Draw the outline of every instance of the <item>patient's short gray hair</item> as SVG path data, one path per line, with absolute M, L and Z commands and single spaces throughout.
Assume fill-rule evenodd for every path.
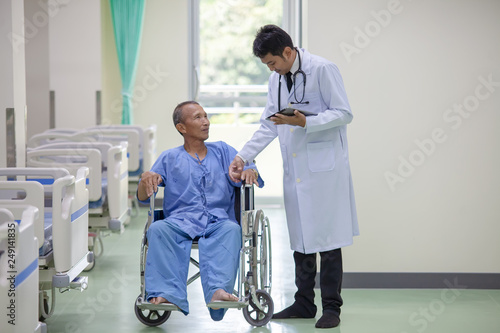
M 194 104 L 199 105 L 199 103 L 195 101 L 184 101 L 186 102 L 179 103 L 174 110 L 173 115 L 173 119 L 174 125 L 175 127 L 178 123 L 182 123 L 183 119 L 183 107 L 186 105 L 190 104 Z M 181 135 L 183 134 L 179 132 Z

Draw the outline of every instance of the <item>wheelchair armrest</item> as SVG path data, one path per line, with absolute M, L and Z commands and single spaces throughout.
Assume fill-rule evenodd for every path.
M 153 221 L 162 220 L 165 218 L 164 214 L 163 209 L 155 209 L 154 212 Z
M 241 187 L 235 190 L 235 213 L 238 223 L 241 223 L 241 211 L 254 210 L 254 188 L 253 184 L 247 184 L 243 182 Z

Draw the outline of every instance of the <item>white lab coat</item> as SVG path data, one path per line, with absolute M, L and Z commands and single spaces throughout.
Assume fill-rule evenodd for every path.
M 353 187 L 348 157 L 348 148 L 346 134 L 346 126 L 353 118 L 345 91 L 342 78 L 336 65 L 322 58 L 301 49 L 302 69 L 306 75 L 306 88 L 304 100 L 310 103 L 294 104 L 294 108 L 313 112 L 318 115 L 306 117 L 306 128 L 287 125 L 275 125 L 265 118 L 277 112 L 279 79 L 281 79 L 281 109 L 288 106 L 290 102 L 295 101 L 293 88 L 288 92 L 285 78 L 274 72 L 269 78 L 268 98 L 266 107 L 261 117 L 261 126 L 238 154 L 248 161 L 252 161 L 277 135 L 279 139 L 283 161 L 284 174 L 283 178 L 285 207 L 291 245 L 291 249 L 305 254 L 327 251 L 351 245 L 354 236 L 359 234 Z M 297 75 L 295 85 L 297 99 L 301 99 L 303 88 L 302 75 Z

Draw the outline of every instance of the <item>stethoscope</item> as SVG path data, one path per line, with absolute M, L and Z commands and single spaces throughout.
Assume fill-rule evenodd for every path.
M 298 58 L 299 62 L 299 66 L 298 70 L 293 73 L 292 76 L 293 85 L 295 102 L 290 102 L 290 104 L 309 104 L 309 101 L 303 101 L 305 96 L 306 78 L 306 74 L 302 71 L 301 66 L 301 57 L 299 52 L 297 48 L 295 48 Z M 302 96 L 300 100 L 297 99 L 295 81 L 296 83 L 296 78 L 298 74 L 301 74 L 303 79 L 303 91 Z M 279 79 L 278 96 L 278 108 L 281 108 L 281 78 Z

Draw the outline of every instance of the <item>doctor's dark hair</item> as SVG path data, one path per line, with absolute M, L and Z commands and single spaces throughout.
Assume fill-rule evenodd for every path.
M 173 118 L 174 128 L 178 123 L 182 123 L 183 121 L 183 107 L 186 105 L 190 104 L 194 104 L 199 105 L 199 103 L 195 101 L 184 101 L 186 102 L 179 103 L 174 110 L 173 114 Z M 182 135 L 183 135 L 180 131 L 179 133 Z
M 286 47 L 294 48 L 293 42 L 290 36 L 284 30 L 279 27 L 275 25 L 266 25 L 260 28 L 253 43 L 253 53 L 256 57 L 263 58 L 269 53 L 274 56 L 278 56 L 283 57 L 283 52 Z

